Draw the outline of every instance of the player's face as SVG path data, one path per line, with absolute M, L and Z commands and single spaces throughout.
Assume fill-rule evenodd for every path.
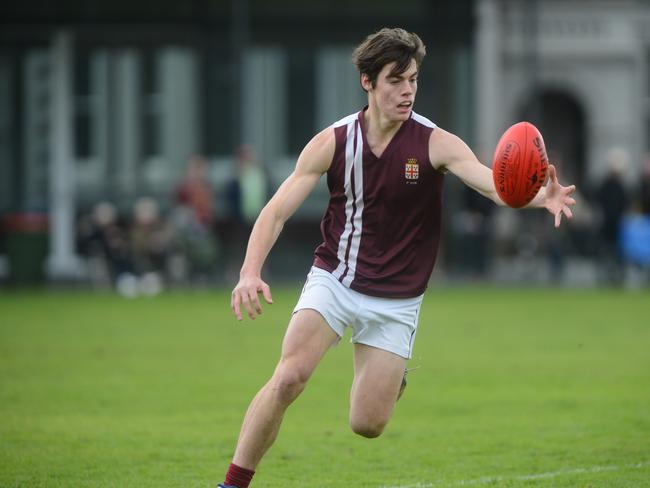
M 378 75 L 374 88 L 367 79 L 364 86 L 370 95 L 370 102 L 375 104 L 381 114 L 390 120 L 397 121 L 405 121 L 410 117 L 411 111 L 414 103 L 417 90 L 417 76 L 418 74 L 416 62 L 412 59 L 410 65 L 403 73 L 397 74 L 391 73 L 395 63 L 390 63 L 384 66 Z

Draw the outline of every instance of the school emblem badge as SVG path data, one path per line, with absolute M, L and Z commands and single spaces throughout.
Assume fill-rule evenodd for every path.
M 405 178 L 408 180 L 417 180 L 419 177 L 419 166 L 416 158 L 409 158 L 405 164 Z

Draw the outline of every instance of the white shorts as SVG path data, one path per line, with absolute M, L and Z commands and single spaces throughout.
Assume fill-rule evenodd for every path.
M 391 352 L 407 359 L 411 357 L 423 295 L 411 298 L 386 298 L 369 296 L 347 288 L 328 272 L 316 267 L 312 267 L 293 313 L 305 309 L 312 309 L 320 313 L 339 338 L 343 336 L 347 327 L 351 327 L 353 332 L 351 342 L 364 344 Z

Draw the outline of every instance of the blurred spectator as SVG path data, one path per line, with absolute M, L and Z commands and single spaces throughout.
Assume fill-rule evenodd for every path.
M 220 248 L 219 242 L 212 230 L 200 224 L 191 210 L 186 207 L 181 206 L 175 208 L 172 213 L 171 222 L 174 237 L 173 242 L 174 252 L 171 257 L 170 264 L 170 274 L 173 281 L 178 282 L 197 281 L 204 282 L 210 279 L 213 274 Z
M 622 253 L 626 266 L 626 285 L 633 288 L 650 285 L 650 152 L 645 157 L 641 170 L 640 181 L 634 203 L 634 214 L 626 215 L 622 222 L 620 245 L 622 249 Z
M 567 226 L 563 226 L 553 232 L 539 232 L 540 239 L 545 252 L 548 266 L 549 276 L 549 280 L 553 283 L 560 283 L 564 281 L 568 248 L 568 233 Z M 559 174 L 565 174 L 564 161 L 564 157 L 562 153 L 558 151 L 549 150 L 548 154 L 549 162 L 555 166 Z M 542 225 L 542 229 L 547 230 L 545 221 Z
M 640 185 L 639 188 L 638 201 L 639 209 L 643 215 L 650 215 L 650 153 L 647 154 L 642 168 Z
M 258 163 L 253 147 L 246 145 L 242 145 L 238 150 L 235 156 L 236 168 L 236 177 L 231 184 L 229 191 L 229 198 L 234 218 L 241 222 L 243 222 L 249 226 L 253 224 L 267 200 L 267 178 L 263 166 Z
M 493 203 L 479 194 L 474 190 L 468 187 L 463 187 L 464 208 L 455 220 L 455 225 L 458 236 L 461 259 L 459 261 L 462 273 L 472 279 L 480 279 L 485 278 L 488 266 L 488 257 L 490 249 L 490 230 L 491 226 L 490 219 Z
M 134 267 L 136 273 L 139 279 L 139 291 L 148 295 L 156 295 L 163 289 L 163 277 L 166 266 L 166 261 L 170 252 L 171 236 L 171 231 L 168 225 L 160 218 L 158 204 L 153 198 L 144 197 L 137 200 L 134 206 L 133 222 L 131 229 L 131 245 Z
M 598 189 L 596 202 L 600 207 L 602 219 L 600 229 L 600 254 L 602 270 L 607 283 L 614 285 L 621 285 L 623 281 L 623 261 L 619 246 L 621 222 L 628 207 L 629 201 L 623 179 L 628 163 L 627 154 L 623 149 L 615 148 L 609 152 L 607 159 L 608 173 Z
M 207 177 L 207 161 L 202 157 L 194 155 L 189 159 L 185 179 L 175 188 L 175 200 L 176 206 L 172 212 L 171 221 L 174 232 L 174 239 L 175 249 L 179 252 L 172 257 L 170 273 L 175 281 L 186 281 L 190 279 L 194 281 L 207 281 L 213 273 L 219 251 L 219 242 L 214 230 L 215 213 L 214 208 L 214 193 L 211 185 Z
M 207 178 L 207 161 L 202 156 L 194 155 L 189 158 L 185 177 L 175 189 L 175 200 L 177 204 L 191 209 L 196 223 L 210 229 L 214 220 L 214 197 L 213 190 Z
M 254 149 L 249 145 L 242 145 L 237 149 L 234 159 L 235 166 L 233 177 L 227 185 L 227 197 L 231 218 L 228 223 L 228 238 L 227 252 L 229 264 L 226 270 L 227 279 L 236 281 L 238 274 L 238 264 L 242 261 L 251 229 L 261 210 L 266 203 L 268 196 L 267 176 L 264 167 L 258 162 Z
M 94 206 L 91 217 L 82 221 L 80 227 L 80 244 L 82 252 L 88 257 L 90 279 L 94 285 L 100 286 L 114 284 L 127 295 L 134 294 L 136 286 L 130 252 L 129 240 L 123 227 L 118 223 L 116 207 L 110 202 L 100 202 Z

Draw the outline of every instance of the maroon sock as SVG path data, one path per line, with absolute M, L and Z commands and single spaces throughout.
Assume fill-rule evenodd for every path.
M 255 471 L 244 468 L 238 466 L 233 463 L 231 463 L 228 470 L 224 484 L 227 486 L 233 486 L 237 488 L 248 488 Z

